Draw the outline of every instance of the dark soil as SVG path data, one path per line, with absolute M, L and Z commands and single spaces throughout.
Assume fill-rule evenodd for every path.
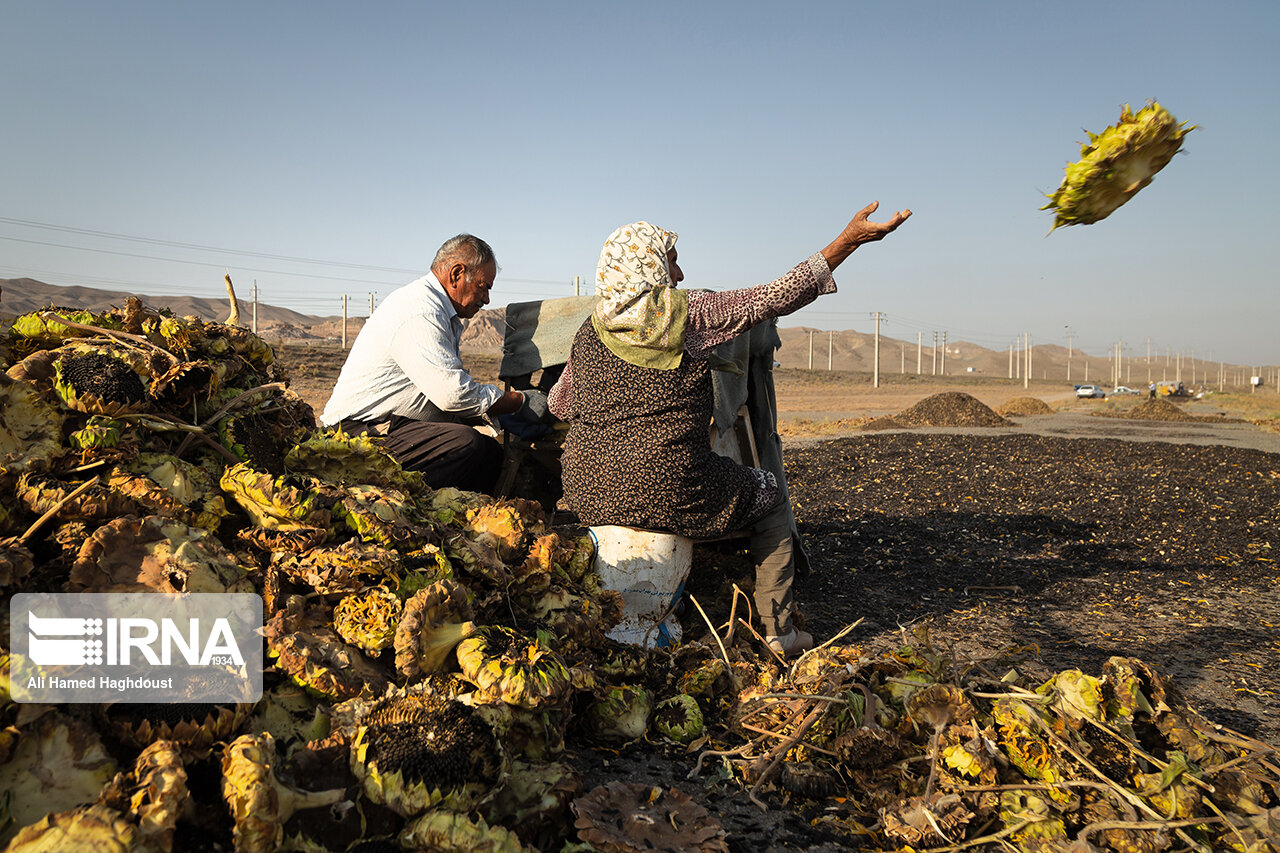
M 1026 435 L 986 436 L 904 433 L 863 435 L 787 449 L 788 483 L 812 567 L 795 585 L 806 626 L 821 642 L 857 619 L 863 620 L 842 642 L 859 643 L 870 657 L 885 654 L 924 626 L 935 644 L 962 658 L 1013 660 L 1022 674 L 1041 679 L 1071 667 L 1096 675 L 1107 657 L 1121 655 L 1145 660 L 1209 720 L 1273 744 L 1280 744 L 1280 565 L 1280 455 L 1238 448 Z M 725 826 L 731 851 L 828 851 L 858 849 L 859 839 L 811 823 L 840 805 L 768 794 L 768 813 L 749 801 L 737 781 L 726 781 L 707 769 L 688 779 L 694 758 L 639 745 L 616 755 L 587 750 L 574 756 L 588 789 L 616 778 L 681 789 L 705 805 Z M 726 583 L 750 584 L 750 566 L 739 551 L 723 547 L 710 561 L 697 555 L 689 587 L 718 623 L 723 621 Z M 690 635 L 697 636 L 696 615 L 684 620 Z M 704 570 L 711 564 L 730 576 L 712 577 Z
M 1029 436 L 970 436 L 887 434 L 837 440 L 788 452 L 788 484 L 813 568 L 795 587 L 810 629 L 821 637 L 860 617 L 866 620 L 850 638 L 870 645 L 899 643 L 901 626 L 927 621 L 933 634 L 980 658 L 1011 646 L 1034 645 L 1040 652 L 1028 665 L 1047 674 L 1074 666 L 1093 673 L 1111 654 L 1138 657 L 1157 669 L 1210 719 L 1271 743 L 1280 743 L 1280 588 L 1280 455 L 1231 448 Z

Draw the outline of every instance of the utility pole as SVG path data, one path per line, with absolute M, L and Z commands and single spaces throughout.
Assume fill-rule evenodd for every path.
M 573 278 L 572 283 L 574 291 L 574 296 L 576 297 L 580 295 L 580 276 L 575 275 Z
M 1067 327 L 1068 347 L 1068 351 L 1066 367 L 1066 379 L 1069 384 L 1071 377 L 1071 363 L 1073 352 L 1073 332 L 1069 324 Z
M 348 294 L 343 294 L 342 301 L 342 348 L 345 352 L 347 348 L 347 330 L 348 298 Z
M 937 375 L 938 369 L 938 353 L 937 349 L 938 339 L 938 333 L 935 329 L 933 333 L 932 362 L 932 375 Z
M 258 289 L 256 280 L 255 278 L 253 285 L 252 314 L 252 332 L 257 335 L 258 329 Z
M 1028 388 L 1032 370 L 1032 356 L 1031 335 L 1028 331 L 1026 334 L 1026 367 L 1024 379 L 1024 388 Z
M 1147 356 L 1146 360 L 1147 368 L 1147 382 L 1149 386 L 1152 382 L 1151 365 L 1151 338 L 1148 336 L 1146 341 L 1147 345 Z
M 880 338 L 880 312 L 874 312 L 875 322 L 874 352 L 873 363 L 873 387 L 879 388 Z
M 942 375 L 946 375 L 945 365 L 946 349 L 946 339 L 947 333 L 944 329 L 942 333 L 942 345 L 940 365 L 940 371 Z
M 1011 381 L 1014 377 L 1014 344 L 1011 342 L 1009 346 L 1009 356 L 1008 377 Z
M 369 292 L 369 316 L 371 316 L 374 310 L 375 297 L 373 292 Z

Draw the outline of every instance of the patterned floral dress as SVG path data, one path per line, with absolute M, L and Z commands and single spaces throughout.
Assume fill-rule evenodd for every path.
M 720 456 L 711 449 L 710 435 L 713 395 L 709 357 L 713 348 L 759 323 L 789 313 L 836 289 L 822 254 L 816 254 L 774 282 L 729 292 L 689 292 L 689 319 L 681 365 L 668 370 L 637 366 L 614 355 L 602 342 L 589 319 L 576 334 L 567 368 L 549 396 L 553 413 L 570 424 L 561 459 L 566 499 L 584 525 L 612 524 L 667 531 L 697 539 L 712 538 L 749 526 L 775 505 L 779 490 L 771 475 Z

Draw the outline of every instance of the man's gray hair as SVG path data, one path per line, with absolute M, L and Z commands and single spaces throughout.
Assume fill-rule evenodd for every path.
M 471 283 L 481 268 L 489 263 L 496 263 L 496 258 L 493 250 L 487 242 L 473 235 L 463 233 L 455 236 L 446 241 L 438 250 L 431 266 L 433 272 L 459 262 L 465 265 L 467 269 L 466 280 Z

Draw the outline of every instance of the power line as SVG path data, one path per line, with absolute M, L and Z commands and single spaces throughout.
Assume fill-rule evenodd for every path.
M 313 265 L 418 277 L 424 270 L 353 263 L 221 247 L 66 226 L 8 217 L 0 217 L 0 223 L 108 239 L 231 255 L 244 258 L 260 258 Z M 248 267 L 242 264 L 228 264 L 225 259 L 215 263 L 210 263 L 177 258 L 0 235 L 0 239 L 28 244 L 174 263 L 223 268 L 227 265 L 253 272 L 272 275 L 284 275 L 367 284 L 384 285 L 394 283 L 384 280 L 353 279 L 346 277 Z M 563 285 L 561 280 L 530 279 L 505 276 L 501 279 L 505 284 L 518 283 L 556 287 Z
M 30 227 L 112 239 L 116 239 L 155 245 L 244 256 L 328 266 L 403 274 L 420 274 L 414 270 L 327 260 L 225 248 L 198 244 L 129 235 L 43 223 L 0 216 L 0 222 Z M 61 246 L 65 248 L 82 248 L 71 246 Z
M 229 266 L 233 268 L 265 275 L 277 275 L 343 282 L 354 284 L 392 286 L 405 282 L 394 282 L 386 280 L 359 279 L 345 276 L 334 276 L 314 273 L 267 269 L 225 262 L 204 262 L 103 249 L 62 244 L 18 238 L 0 235 L 0 239 L 51 247 L 174 263 L 210 268 L 224 269 Z M 536 285 L 542 287 L 550 286 L 563 287 L 562 281 L 526 279 L 503 276 L 500 281 L 503 285 L 518 284 Z M 419 276 L 423 271 L 406 271 L 410 275 Z

